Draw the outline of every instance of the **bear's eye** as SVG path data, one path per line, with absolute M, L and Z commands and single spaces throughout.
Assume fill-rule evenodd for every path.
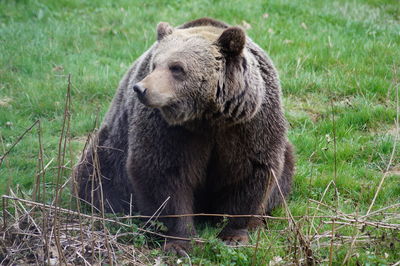
M 184 72 L 184 70 L 182 66 L 177 64 L 174 64 L 169 66 L 169 70 L 174 74 L 183 74 Z

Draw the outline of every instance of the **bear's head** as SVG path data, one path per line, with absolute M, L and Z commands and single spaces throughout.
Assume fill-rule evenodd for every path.
M 157 42 L 153 50 L 151 62 L 151 71 L 145 78 L 133 86 L 134 91 L 141 102 L 148 107 L 158 108 L 167 122 L 172 125 L 177 125 L 197 119 L 208 119 L 219 123 L 223 121 L 232 124 L 252 118 L 259 109 L 264 93 L 264 85 L 256 59 L 246 48 L 246 36 L 243 30 L 237 27 L 220 28 L 211 26 L 202 26 L 184 29 L 173 28 L 167 23 L 161 22 L 157 28 Z

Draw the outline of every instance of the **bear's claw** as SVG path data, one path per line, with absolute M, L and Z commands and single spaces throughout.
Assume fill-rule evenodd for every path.
M 248 233 L 247 230 L 229 230 L 229 232 L 224 233 L 223 231 L 219 236 L 219 237 L 226 245 L 231 246 L 236 246 L 242 244 L 247 244 L 249 241 Z
M 187 256 L 187 251 L 191 250 L 190 249 L 190 245 L 189 242 L 185 241 L 176 240 L 172 241 L 167 241 L 165 245 L 164 246 L 164 251 L 168 253 L 170 253 L 183 257 L 183 256 Z

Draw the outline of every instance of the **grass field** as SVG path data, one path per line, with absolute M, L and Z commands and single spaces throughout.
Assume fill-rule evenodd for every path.
M 0 1 L 0 154 L 14 147 L 0 163 L 0 194 L 9 193 L 9 185 L 19 198 L 31 199 L 38 169 L 39 146 L 37 125 L 13 147 L 20 135 L 37 120 L 40 119 L 43 148 L 43 164 L 47 165 L 46 180 L 47 193 L 50 195 L 58 175 L 59 142 L 63 122 L 68 74 L 71 74 L 71 128 L 68 137 L 69 146 L 61 177 L 63 183 L 69 177 L 71 168 L 78 159 L 88 133 L 93 130 L 96 118 L 102 120 L 120 79 L 131 63 L 155 41 L 155 27 L 160 20 L 177 25 L 192 19 L 207 16 L 245 27 L 249 36 L 269 53 L 280 73 L 286 114 L 291 126 L 289 136 L 296 149 L 297 167 L 293 192 L 287 205 L 296 223 L 278 220 L 269 220 L 266 228 L 253 233 L 251 246 L 236 248 L 226 247 L 215 238 L 217 228 L 202 228 L 200 237 L 208 240 L 205 245 L 194 249 L 189 258 L 181 258 L 179 263 L 241 265 L 304 263 L 305 246 L 310 249 L 316 262 L 327 264 L 388 264 L 400 262 L 400 148 L 398 140 L 398 92 L 400 76 L 400 5 L 398 0 L 313 1 L 309 0 L 234 1 L 202 0 L 193 2 L 181 0 L 91 1 Z M 142 263 L 177 263 L 177 257 L 163 255 L 160 249 L 145 249 L 142 244 L 149 242 L 152 247 L 159 245 L 150 239 L 141 237 L 124 237 L 121 241 L 143 251 L 147 259 Z M 284 207 L 273 212 L 275 217 L 284 217 L 288 214 Z M 301 231 L 307 243 L 303 244 L 297 230 Z M 69 199 L 68 190 L 63 193 L 63 202 Z M 309 215 L 328 216 L 324 218 L 309 219 Z M 367 214 L 371 214 L 355 222 L 350 221 Z M 0 251 L 0 261 L 7 255 Z M 115 231 L 118 227 L 113 226 L 108 230 Z M 338 216 L 348 220 L 331 218 Z M 52 203 L 49 195 L 46 202 Z M 16 207 L 9 212 L 16 213 Z

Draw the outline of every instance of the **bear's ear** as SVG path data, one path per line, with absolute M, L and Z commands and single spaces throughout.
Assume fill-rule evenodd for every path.
M 165 36 L 172 34 L 173 30 L 173 28 L 166 22 L 160 22 L 157 27 L 157 39 L 158 41 L 162 40 Z
M 240 54 L 245 46 L 246 38 L 245 32 L 240 28 L 238 27 L 230 27 L 223 31 L 223 32 L 220 36 L 217 41 L 217 45 L 221 48 L 221 52 L 231 56 L 236 56 Z

